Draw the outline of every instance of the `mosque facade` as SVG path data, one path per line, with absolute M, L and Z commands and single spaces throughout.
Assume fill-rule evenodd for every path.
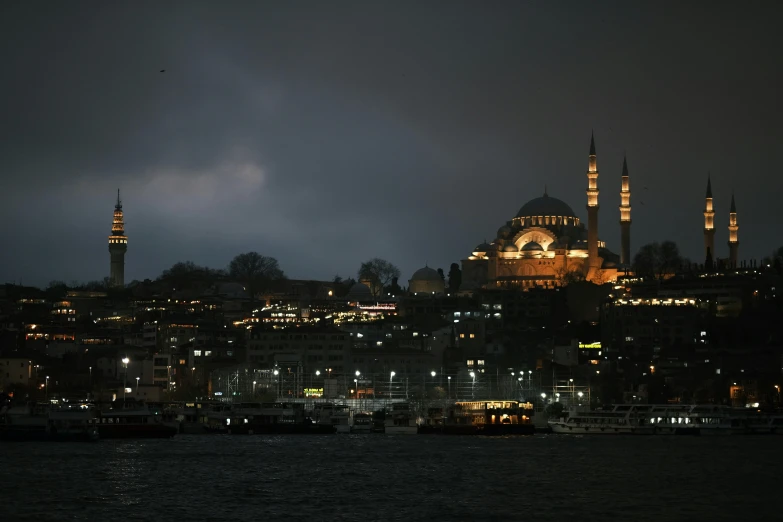
M 522 288 L 539 287 L 549 288 L 559 286 L 576 279 L 584 279 L 597 283 L 614 282 L 617 278 L 618 270 L 622 271 L 630 262 L 630 185 L 626 161 L 623 166 L 620 213 L 622 256 L 608 250 L 598 234 L 599 193 L 597 159 L 594 137 L 591 136 L 587 175 L 587 223 L 583 222 L 567 203 L 548 194 L 546 188 L 543 195 L 524 204 L 515 215 L 498 230 L 495 239 L 478 245 L 467 259 L 462 260 L 462 289 L 516 287 Z

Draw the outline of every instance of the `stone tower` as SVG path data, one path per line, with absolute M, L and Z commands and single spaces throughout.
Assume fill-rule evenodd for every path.
M 621 247 L 620 258 L 621 264 L 627 265 L 631 265 L 630 244 L 631 213 L 629 177 L 626 158 L 624 157 L 622 172 L 621 191 L 621 203 L 619 208 L 620 212 L 621 242 Z
M 729 249 L 729 261 L 731 268 L 736 267 L 738 258 L 738 230 L 736 209 L 734 195 L 732 192 L 729 222 L 728 231 L 729 229 L 729 239 L 728 243 Z
M 710 176 L 708 173 L 708 180 L 706 192 L 706 200 L 704 213 L 704 235 L 705 259 L 710 258 L 714 260 L 715 259 L 714 238 L 715 233 L 714 226 L 714 218 L 713 201 Z
M 124 230 L 124 221 L 119 189 L 118 188 L 117 201 L 114 211 L 112 229 L 109 239 L 110 265 L 110 285 L 117 287 L 124 287 L 124 257 L 127 250 L 127 237 Z
M 591 139 L 589 155 L 589 163 L 587 175 L 588 181 L 588 187 L 586 191 L 587 199 L 588 223 L 588 261 L 587 265 L 588 279 L 599 269 L 601 261 L 598 255 L 598 212 L 599 208 L 598 199 L 599 192 L 598 187 L 598 174 L 594 136 L 591 132 Z

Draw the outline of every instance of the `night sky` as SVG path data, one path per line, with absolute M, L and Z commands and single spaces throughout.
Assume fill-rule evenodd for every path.
M 276 257 L 289 278 L 354 277 L 361 262 L 377 255 L 400 266 L 403 281 L 426 262 L 435 269 L 463 259 L 548 185 L 550 195 L 564 200 L 586 221 L 586 175 L 590 130 L 595 130 L 600 176 L 600 238 L 619 253 L 619 192 L 623 152 L 627 151 L 632 193 L 632 253 L 644 243 L 672 239 L 691 260 L 703 262 L 702 215 L 707 172 L 712 171 L 718 257 L 728 256 L 728 213 L 732 189 L 737 196 L 740 258 L 763 257 L 781 244 L 781 119 L 783 12 L 774 2 L 700 3 L 711 7 L 682 7 L 674 2 L 443 2 L 86 2 L 3 2 L 0 6 L 0 56 L 3 66 L 0 101 L 0 281 L 44 285 L 51 280 L 97 280 L 109 274 L 108 238 L 117 187 L 122 189 L 129 245 L 125 280 L 154 278 L 177 260 L 224 268 L 235 254 L 253 250 Z

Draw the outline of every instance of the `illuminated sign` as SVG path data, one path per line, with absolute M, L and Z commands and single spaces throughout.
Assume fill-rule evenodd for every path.
M 216 392 L 215 391 L 214 396 L 221 396 L 224 394 L 221 392 Z
M 579 343 L 579 349 L 601 349 L 601 343 L 599 342 L 594 342 L 590 343 Z
M 304 391 L 304 395 L 307 397 L 319 397 L 323 396 L 323 388 L 306 388 L 302 391 Z

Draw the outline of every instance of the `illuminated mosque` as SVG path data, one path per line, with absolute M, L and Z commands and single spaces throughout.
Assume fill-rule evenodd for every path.
M 567 203 L 549 195 L 545 189 L 543 196 L 530 200 L 521 207 L 514 217 L 497 231 L 497 237 L 490 243 L 484 242 L 476 247 L 469 258 L 462 261 L 463 288 L 468 289 L 512 286 L 525 288 L 534 287 L 550 288 L 561 285 L 570 278 L 576 277 L 599 283 L 615 281 L 620 267 L 630 264 L 630 192 L 627 165 L 624 159 L 621 186 L 620 223 L 621 227 L 621 252 L 620 256 L 608 250 L 598 236 L 598 174 L 594 136 L 591 136 L 587 175 L 587 209 L 588 217 L 586 226 Z
M 598 234 L 599 189 L 595 137 L 591 136 L 587 174 L 587 224 L 583 223 L 567 203 L 549 195 L 545 189 L 543 196 L 531 200 L 524 204 L 513 218 L 500 228 L 495 239 L 478 245 L 467 259 L 462 260 L 462 289 L 515 287 L 528 288 L 535 287 L 552 288 L 576 279 L 584 279 L 598 284 L 616 281 L 618 275 L 631 269 L 630 238 L 631 219 L 630 186 L 627 162 L 624 157 L 621 179 L 619 217 L 621 246 L 619 255 L 608 250 Z M 704 250 L 706 260 L 716 259 L 714 241 L 714 214 L 711 182 L 708 176 L 704 216 Z M 738 255 L 738 231 L 736 205 L 732 194 L 729 218 L 729 256 L 726 260 L 729 267 L 736 267 Z

